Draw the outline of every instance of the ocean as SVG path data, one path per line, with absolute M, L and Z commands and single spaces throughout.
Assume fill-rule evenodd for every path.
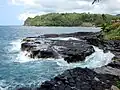
M 35 87 L 40 86 L 41 83 L 47 80 L 49 80 L 55 76 L 65 71 L 65 70 L 77 67 L 79 67 L 86 68 L 84 67 L 93 68 L 100 67 L 105 65 L 111 62 L 111 58 L 114 56 L 113 54 L 109 52 L 107 53 L 102 53 L 104 52 L 96 47 L 94 47 L 96 52 L 89 56 L 88 56 L 84 62 L 81 62 L 69 64 L 62 59 L 31 59 L 25 56 L 23 52 L 20 51 L 21 44 L 21 40 L 26 37 L 43 35 L 44 34 L 53 34 L 51 33 L 58 34 L 64 33 L 83 32 L 96 32 L 100 31 L 100 28 L 88 27 L 36 27 L 18 26 L 0 26 L 0 90 L 15 90 L 18 88 L 26 86 L 27 87 Z

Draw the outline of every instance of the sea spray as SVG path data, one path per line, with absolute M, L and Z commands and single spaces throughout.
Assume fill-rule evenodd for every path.
M 59 28 L 53 27 L 46 27 L 48 28 L 42 27 L 33 27 L 15 26 L 2 26 L 0 32 L 0 42 L 1 46 L 0 53 L 0 89 L 7 90 L 16 90 L 16 88 L 21 87 L 29 86 L 31 87 L 35 87 L 40 86 L 41 83 L 47 80 L 49 80 L 55 76 L 63 72 L 67 69 L 70 67 L 67 67 L 66 69 L 65 64 L 68 65 L 63 59 L 57 59 L 59 60 L 53 59 L 48 59 L 50 60 L 43 59 L 39 60 L 37 59 L 33 59 L 33 61 L 27 57 L 25 56 L 24 52 L 22 53 L 20 49 L 21 47 L 21 43 L 22 39 L 21 38 L 32 36 L 37 36 L 43 34 L 47 34 L 56 33 L 60 34 L 61 33 L 70 33 L 82 31 L 99 31 L 96 29 L 92 29 L 90 28 L 86 29 L 78 27 L 73 28 L 71 27 L 63 28 L 65 27 L 57 27 Z M 25 57 L 26 58 L 29 59 L 26 61 Z M 59 65 L 57 64 L 58 62 L 59 64 Z M 23 57 L 21 57 L 22 55 Z M 25 58 L 23 58 L 24 56 Z M 62 66 L 61 64 L 62 62 Z M 21 63 L 22 62 L 24 63 Z
M 19 52 L 21 47 L 21 39 L 17 39 L 19 40 L 15 40 L 10 43 L 12 46 L 10 50 L 12 52 Z
M 49 38 L 47 39 L 54 40 L 65 40 L 63 41 L 74 40 L 79 41 L 80 39 L 72 37 L 63 37 L 65 38 L 61 37 L 56 37 L 58 38 Z
M 68 64 L 63 58 L 57 59 L 52 58 L 42 59 L 43 58 L 37 59 L 39 58 L 32 59 L 28 57 L 30 53 L 26 51 L 23 52 L 20 50 L 21 40 L 16 40 L 10 44 L 14 45 L 13 46 L 12 51 L 17 51 L 19 52 L 16 57 L 16 60 L 13 62 L 25 63 L 33 61 L 39 61 L 37 60 L 43 61 L 43 62 L 47 60 L 48 62 L 50 59 L 50 62 L 55 62 L 61 67 L 65 66 L 69 68 L 67 69 L 71 68 L 78 67 L 86 68 L 84 67 L 91 68 L 95 68 L 104 66 L 111 62 L 111 60 L 114 56 L 110 51 L 106 53 L 102 52 L 104 51 L 100 49 L 94 46 L 93 46 L 95 50 L 95 51 L 96 52 L 91 55 L 86 57 L 85 61 L 81 61 L 76 63 L 72 63 Z M 76 41 L 76 38 L 72 38 L 71 37 L 67 38 L 54 38 L 58 40 L 58 39 L 61 40 L 61 39 L 64 40 L 75 39 Z
M 72 63 L 71 62 L 70 67 L 74 68 L 75 67 L 79 67 L 86 68 L 84 67 L 91 68 L 95 68 L 104 66 L 111 62 L 113 57 L 115 57 L 113 56 L 115 55 L 110 52 L 104 53 L 103 50 L 99 49 L 99 48 L 94 46 L 95 51 L 96 52 L 91 55 L 86 57 L 85 61 L 80 62 L 76 63 Z
M 103 51 L 95 47 L 97 49 L 94 49 L 99 51 L 97 51 L 91 55 L 87 57 L 86 57 L 85 61 L 75 62 L 77 63 L 72 63 L 68 64 L 65 60 L 64 62 L 64 59 L 60 59 L 57 61 L 56 61 L 59 66 L 64 67 L 62 66 L 67 66 L 67 69 L 71 69 L 76 67 L 87 68 L 85 67 L 93 69 L 91 68 L 94 68 L 101 67 L 106 65 L 112 61 L 111 59 L 115 56 L 110 52 L 106 53 L 103 53 Z

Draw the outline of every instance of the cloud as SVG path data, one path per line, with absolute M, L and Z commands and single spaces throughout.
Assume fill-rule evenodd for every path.
M 104 8 L 107 13 L 115 14 L 119 14 L 120 12 L 120 0 L 106 0 L 104 4 L 104 7 L 106 8 Z
M 12 4 L 15 5 L 25 5 L 32 6 L 36 6 L 36 3 L 34 1 L 36 0 L 12 0 Z
M 26 20 L 28 17 L 34 18 L 36 15 L 40 15 L 45 14 L 45 12 L 37 13 L 33 13 L 25 12 L 27 13 L 23 13 L 18 16 L 18 19 L 22 21 Z
M 31 12 L 29 13 L 24 13 L 19 16 L 19 20 L 24 20 L 25 18 L 30 16 L 31 17 L 38 14 L 41 15 L 41 13 L 59 12 L 76 12 L 80 13 L 84 12 L 99 13 L 117 14 L 119 14 L 120 12 L 120 0 L 102 0 L 98 3 L 95 3 L 93 6 L 92 3 L 93 0 L 12 0 L 12 4 L 14 5 L 18 5 L 26 7 L 25 8 L 24 12 Z

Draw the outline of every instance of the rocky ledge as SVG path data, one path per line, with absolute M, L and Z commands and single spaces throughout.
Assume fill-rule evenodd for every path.
M 99 48 L 104 50 L 104 52 L 110 51 L 115 55 L 111 63 L 110 63 L 106 66 L 101 68 L 103 69 L 100 70 L 106 70 L 106 72 L 112 73 L 113 71 L 115 75 L 115 71 L 116 73 L 120 73 L 120 69 L 119 71 L 120 67 L 120 40 L 103 40 L 101 34 L 101 32 L 100 32 L 98 33 L 97 33 L 93 35 L 92 33 L 92 35 L 81 37 L 89 43 L 89 44 L 99 47 Z M 119 75 L 120 77 L 120 74 Z
M 87 40 L 83 40 L 75 36 L 77 35 L 73 34 L 67 34 L 55 35 L 52 34 L 50 35 L 51 34 L 37 37 L 28 37 L 24 39 L 23 40 L 22 44 L 21 45 L 21 50 L 23 51 L 27 51 L 27 54 L 26 55 L 31 58 L 56 58 L 54 59 L 64 58 L 64 60 L 68 62 L 68 63 L 81 61 L 85 60 L 85 58 L 95 52 L 95 51 L 92 45 L 88 44 L 89 43 L 85 41 Z
M 106 74 L 99 74 L 95 72 L 92 70 L 86 68 L 84 69 L 80 68 L 76 68 L 74 69 L 66 70 L 65 72 L 57 76 L 53 79 L 49 80 L 51 81 L 45 81 L 44 84 L 43 82 L 39 88 L 26 88 L 26 87 L 18 89 L 19 90 L 119 90 L 117 86 L 118 84 L 118 80 L 119 82 L 120 78 L 117 76 Z
M 102 67 L 93 69 L 83 68 L 76 68 L 68 70 L 57 76 L 49 81 L 46 81 L 42 83 L 40 87 L 36 88 L 28 88 L 24 87 L 17 90 L 120 90 L 120 47 L 120 41 L 118 40 L 112 40 L 106 41 L 102 39 L 101 40 L 101 36 L 100 32 L 96 33 L 84 32 L 77 32 L 79 33 L 63 34 L 59 34 L 61 35 L 56 34 L 42 35 L 44 36 L 34 37 L 30 37 L 23 40 L 22 47 L 21 49 L 24 51 L 30 52 L 36 50 L 42 50 L 46 45 L 46 51 L 53 52 L 55 53 L 50 54 L 43 54 L 43 57 L 46 58 L 51 57 L 51 55 L 55 58 L 59 58 L 59 56 L 65 57 L 64 58 L 65 60 L 69 62 L 75 62 L 80 60 L 84 60 L 85 57 L 93 53 L 94 51 L 92 45 L 96 46 L 104 50 L 104 52 L 111 51 L 115 56 L 110 64 L 107 65 Z M 74 37 L 74 39 L 72 38 L 66 41 L 64 40 L 56 40 L 52 38 L 56 38 L 58 37 L 65 37 L 63 38 L 70 37 Z M 38 57 L 39 56 L 38 52 L 37 54 L 35 54 L 32 53 L 28 55 L 33 58 L 37 56 Z M 40 52 L 40 59 L 42 54 Z M 44 57 L 44 55 L 49 55 L 46 57 Z M 37 49 L 38 45 L 40 47 Z

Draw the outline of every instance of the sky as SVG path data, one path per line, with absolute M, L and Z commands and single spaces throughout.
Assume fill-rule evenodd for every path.
M 67 13 L 73 12 L 82 13 L 86 12 L 86 13 L 90 12 L 91 13 L 98 13 L 102 14 L 104 13 L 116 15 L 116 14 L 120 14 L 120 0 L 102 0 L 98 3 L 95 3 L 93 6 L 92 3 L 93 0 L 0 0 L 0 25 L 22 25 L 27 17 L 33 17 L 37 15 L 40 15 L 50 13 L 64 13 L 69 12 Z

